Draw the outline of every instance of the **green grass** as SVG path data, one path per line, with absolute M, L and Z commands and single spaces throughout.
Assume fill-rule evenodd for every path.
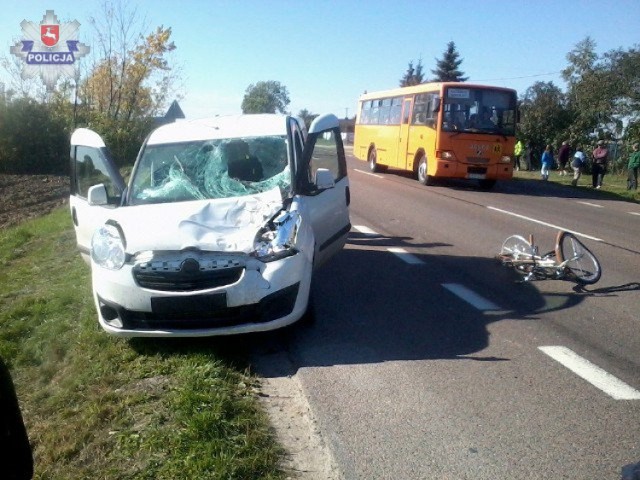
M 590 174 L 584 174 L 579 178 L 578 188 L 587 190 L 603 197 L 616 199 L 625 201 L 640 202 L 640 190 L 627 190 L 627 178 L 626 174 L 609 174 L 605 175 L 602 188 L 597 190 L 591 188 L 592 180 Z M 559 170 L 552 170 L 549 177 L 548 181 L 554 183 L 565 185 L 569 188 L 575 188 L 570 185 L 573 178 L 573 172 L 564 176 L 559 175 Z M 514 178 L 519 179 L 535 179 L 540 180 L 540 173 L 537 169 L 536 171 L 518 171 L 514 172 Z
M 266 417 L 259 407 L 256 391 L 257 380 L 242 359 L 229 356 L 214 340 L 128 340 L 111 337 L 99 329 L 91 296 L 90 270 L 77 253 L 68 208 L 60 208 L 49 215 L 0 232 L 0 354 L 10 368 L 34 453 L 36 479 L 273 479 L 285 478 L 279 467 L 282 452 L 275 442 Z

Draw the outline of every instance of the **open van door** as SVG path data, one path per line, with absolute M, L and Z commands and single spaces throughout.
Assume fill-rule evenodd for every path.
M 74 131 L 71 137 L 70 166 L 70 208 L 75 230 L 78 248 L 84 259 L 89 263 L 89 256 L 92 236 L 95 230 L 107 220 L 114 208 L 120 206 L 125 190 L 125 184 L 114 163 L 101 137 L 96 133 L 88 129 L 81 128 Z
M 300 161 L 296 168 L 296 193 L 302 196 L 310 215 L 315 238 L 314 266 L 317 267 L 343 248 L 351 227 L 349 214 L 350 190 L 343 144 L 339 128 L 339 121 L 335 115 L 329 114 L 316 118 L 311 125 Z

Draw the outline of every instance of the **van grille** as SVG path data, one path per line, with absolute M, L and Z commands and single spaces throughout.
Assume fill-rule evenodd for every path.
M 137 255 L 132 271 L 134 279 L 140 287 L 160 291 L 194 291 L 221 287 L 233 284 L 239 281 L 244 271 L 246 263 L 241 254 L 234 255 L 187 250 L 188 251 L 158 252 L 147 252 Z

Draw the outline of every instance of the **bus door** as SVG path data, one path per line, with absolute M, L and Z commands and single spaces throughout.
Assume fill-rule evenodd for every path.
M 409 127 L 411 115 L 412 97 L 406 97 L 403 102 L 401 121 L 399 130 L 398 155 L 397 154 L 398 162 L 397 167 L 403 169 L 408 168 L 409 159 L 407 157 L 409 131 Z

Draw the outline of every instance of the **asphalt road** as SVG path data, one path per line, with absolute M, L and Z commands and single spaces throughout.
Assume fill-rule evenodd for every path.
M 316 322 L 293 328 L 285 346 L 319 427 L 345 479 L 619 479 L 625 466 L 640 462 L 640 210 L 637 204 L 606 200 L 597 192 L 534 182 L 501 182 L 490 193 L 456 181 L 427 188 L 399 172 L 370 175 L 364 162 L 348 160 L 352 192 L 351 219 L 353 227 L 346 249 L 319 271 L 315 279 Z M 525 284 L 515 283 L 516 275 L 492 259 L 510 234 L 533 235 L 542 250 L 551 250 L 558 227 L 574 231 L 598 257 L 604 270 L 600 282 L 581 291 L 569 282 L 551 280 Z

